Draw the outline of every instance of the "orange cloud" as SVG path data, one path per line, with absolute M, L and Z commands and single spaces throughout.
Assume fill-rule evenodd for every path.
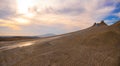
M 107 6 L 105 5 L 106 4 L 106 2 L 109 2 L 107 0 L 90 0 L 90 1 L 89 0 L 65 0 L 63 1 L 63 0 L 51 0 L 50 2 L 49 0 L 31 0 L 29 1 L 29 0 L 26 1 L 23 0 L 21 1 L 21 0 L 19 0 L 19 2 L 16 3 L 16 7 L 11 6 L 12 8 L 9 8 L 10 10 L 3 10 L 5 13 L 2 14 L 4 17 L 7 17 L 9 20 L 6 20 L 6 19 L 0 19 L 0 26 L 4 26 L 4 27 L 7 27 L 13 29 L 13 30 L 21 30 L 21 32 L 25 33 L 24 32 L 29 32 L 29 33 L 32 33 L 33 32 L 33 35 L 34 33 L 39 33 L 39 32 L 46 33 L 47 31 L 44 30 L 45 29 L 48 30 L 49 33 L 49 29 L 51 32 L 56 32 L 56 33 L 59 32 L 58 30 L 61 30 L 60 33 L 65 32 L 65 31 L 74 31 L 79 29 L 83 29 L 88 27 L 91 26 L 94 22 L 100 21 L 100 20 L 104 19 L 107 16 L 115 9 L 115 6 L 114 5 L 111 6 L 111 5 L 110 6 L 108 5 Z M 15 15 L 14 14 L 11 14 L 11 12 L 15 11 Z M 10 14 L 9 14 L 9 11 L 12 9 L 13 11 L 10 12 Z M 26 28 L 22 29 L 23 27 L 26 27 Z M 5 6 L 5 5 L 2 5 L 3 7 Z M 52 30 L 52 29 L 56 29 L 56 30 Z M 31 1 L 34 1 L 34 2 L 31 2 Z M 6 5 L 6 8 L 8 5 Z M 12 5 L 14 5 L 11 3 Z M 4 7 L 3 9 L 5 9 Z M 0 8 L 2 10 L 1 8 Z
M 20 30 L 21 29 L 18 25 L 13 22 L 9 20 L 2 20 L 1 18 L 0 22 L 0 26 L 11 28 L 14 30 Z
M 15 30 L 19 30 L 22 29 L 18 26 L 10 24 L 0 24 L 0 26 L 7 27 L 11 28 Z

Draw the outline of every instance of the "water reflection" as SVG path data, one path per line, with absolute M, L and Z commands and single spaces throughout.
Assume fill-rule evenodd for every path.
M 18 47 L 22 47 L 29 46 L 34 44 L 34 42 L 29 42 L 22 44 L 18 45 Z
M 33 42 L 24 42 L 14 45 L 7 46 L 1 47 L 0 46 L 0 51 L 2 51 L 12 49 L 19 47 L 23 47 L 33 45 L 35 43 Z

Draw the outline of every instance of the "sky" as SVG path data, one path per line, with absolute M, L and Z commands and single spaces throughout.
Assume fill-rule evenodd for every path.
M 34 36 L 51 33 L 56 34 L 61 34 L 75 31 L 80 30 L 87 28 L 91 26 L 96 22 L 101 22 L 99 21 L 103 20 L 108 24 L 110 25 L 114 23 L 119 20 L 120 20 L 120 0 L 0 0 L 0 36 Z

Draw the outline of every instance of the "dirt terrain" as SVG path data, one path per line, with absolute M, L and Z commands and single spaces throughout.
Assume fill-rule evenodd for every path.
M 12 44 L 0 47 L 0 66 L 120 66 L 120 21 L 116 22 L 116 23 L 110 26 L 107 26 L 103 21 L 100 23 L 96 23 L 92 26 L 86 29 L 74 32 L 61 35 L 42 39 L 36 39 L 31 41 L 21 42 L 17 42 L 12 45 Z

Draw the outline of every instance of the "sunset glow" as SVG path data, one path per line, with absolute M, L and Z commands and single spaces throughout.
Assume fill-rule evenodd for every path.
M 33 7 L 34 7 L 35 3 L 34 5 L 34 0 L 17 0 L 18 10 L 19 13 L 30 17 L 33 16 L 33 12 L 32 14 L 29 9 Z
M 38 35 L 47 33 L 51 32 L 49 33 L 61 34 L 75 31 L 87 28 L 94 24 L 95 22 L 99 22 L 102 20 L 106 21 L 104 22 L 110 25 L 119 20 L 120 20 L 120 0 L 82 0 L 1 0 L 0 5 L 0 35 Z
M 18 24 L 22 25 L 26 25 L 30 23 L 29 20 L 22 18 L 16 18 L 15 20 Z

